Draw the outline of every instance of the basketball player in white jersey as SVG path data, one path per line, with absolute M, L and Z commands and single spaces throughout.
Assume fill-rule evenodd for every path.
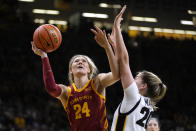
M 135 78 L 133 76 L 130 69 L 129 62 L 129 58 L 127 50 L 121 33 L 120 24 L 122 20 L 122 16 L 126 8 L 126 6 L 124 6 L 121 11 L 116 17 L 114 21 L 114 23 L 111 35 L 108 35 L 109 40 L 113 47 L 118 60 L 120 71 L 120 76 L 124 92 L 124 96 L 122 101 L 119 105 L 115 112 L 112 125 L 111 127 L 111 131 L 145 131 L 146 129 L 147 123 L 151 115 L 152 111 L 156 108 L 155 104 L 161 99 L 162 99 L 166 92 L 166 87 L 162 82 L 159 77 L 152 73 L 147 71 L 143 71 L 139 72 Z

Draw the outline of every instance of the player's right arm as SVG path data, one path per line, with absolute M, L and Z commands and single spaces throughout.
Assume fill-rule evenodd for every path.
M 117 81 L 119 80 L 119 68 L 117 60 L 113 52 L 111 45 L 110 45 L 106 36 L 106 33 L 104 29 L 103 32 L 100 28 L 95 25 L 95 29 L 91 29 L 91 30 L 94 34 L 95 36 L 94 38 L 99 45 L 103 48 L 104 48 L 107 55 L 111 71 L 112 72 L 106 73 L 101 73 L 98 75 L 97 75 L 96 79 L 98 79 L 98 82 L 99 80 L 101 86 L 98 88 L 103 88 L 103 89 L 113 84 Z
M 57 85 L 55 81 L 54 77 L 49 61 L 47 54 L 47 53 L 37 48 L 36 47 L 34 43 L 32 41 L 31 45 L 32 43 L 32 49 L 36 55 L 37 55 L 41 56 L 43 67 L 43 75 L 44 85 L 47 92 L 52 96 L 61 100 L 62 98 L 66 99 L 67 97 L 68 91 L 68 87 L 64 85 L 59 84 Z
M 120 12 L 116 17 L 114 21 L 113 30 L 113 31 L 115 34 L 115 38 L 116 42 L 114 44 L 116 43 L 116 45 L 111 45 L 115 48 L 114 50 L 117 55 L 119 64 L 120 72 L 120 76 L 123 88 L 125 89 L 129 87 L 134 81 L 134 79 L 131 72 L 129 64 L 129 56 L 125 45 L 121 31 L 120 24 L 122 20 L 122 16 L 126 8 L 126 6 L 124 6 Z M 110 39 L 111 39 L 110 35 L 109 38 Z
M 126 112 L 128 110 L 126 109 L 131 109 L 139 99 L 140 98 L 139 91 L 135 82 L 130 68 L 129 61 L 129 57 L 128 52 L 125 45 L 121 31 L 121 21 L 123 20 L 122 16 L 126 8 L 126 5 L 125 5 L 120 12 L 116 17 L 114 21 L 114 24 L 112 30 L 112 34 L 110 35 L 108 35 L 109 41 L 111 42 L 118 60 L 120 73 L 120 77 L 121 81 L 124 91 L 124 97 L 122 103 L 121 109 Z M 112 40 L 116 42 L 114 42 L 112 44 Z

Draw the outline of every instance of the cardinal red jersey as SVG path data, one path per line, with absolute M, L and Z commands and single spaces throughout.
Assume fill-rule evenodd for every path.
M 65 109 L 67 113 L 69 121 L 71 126 L 71 130 L 74 131 L 107 131 L 108 129 L 108 123 L 106 115 L 105 98 L 105 97 L 98 93 L 94 87 L 94 85 L 93 80 L 91 80 L 82 88 L 81 89 L 77 89 L 74 83 L 68 88 L 70 88 L 67 102 L 65 105 Z

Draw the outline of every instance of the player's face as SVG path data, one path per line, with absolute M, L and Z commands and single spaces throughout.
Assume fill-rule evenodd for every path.
M 151 119 L 148 124 L 147 127 L 147 131 L 159 131 L 159 127 L 158 123 L 155 119 Z
M 74 59 L 72 64 L 71 71 L 73 74 L 78 75 L 83 75 L 87 74 L 87 76 L 89 72 L 90 74 L 90 70 L 88 62 L 84 57 L 78 57 Z

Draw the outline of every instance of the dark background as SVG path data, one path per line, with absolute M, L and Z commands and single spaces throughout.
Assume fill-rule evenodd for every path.
M 30 42 L 32 39 L 34 30 L 40 25 L 33 22 L 35 16 L 26 9 L 21 7 L 30 6 L 15 0 L 1 0 L 0 3 L 0 80 L 0 131 L 54 131 L 69 130 L 69 123 L 66 117 L 66 113 L 58 100 L 52 97 L 45 91 L 42 76 L 42 66 L 40 57 L 35 55 L 32 51 Z M 146 38 L 142 32 L 135 38 L 129 36 L 127 31 L 123 31 L 123 35 L 130 58 L 130 65 L 134 76 L 137 71 L 146 70 L 151 71 L 158 75 L 167 86 L 168 88 L 166 95 L 157 105 L 160 109 L 153 114 L 159 117 L 162 127 L 162 131 L 196 131 L 196 106 L 195 102 L 196 86 L 195 82 L 196 66 L 196 41 L 192 39 L 179 40 L 174 38 L 156 37 L 152 31 Z M 93 34 L 90 32 L 90 28 L 93 28 L 93 19 L 89 19 L 81 18 L 78 26 L 72 26 L 69 22 L 67 30 L 62 32 L 62 43 L 59 49 L 54 52 L 48 54 L 55 78 L 56 82 L 68 85 L 68 63 L 70 58 L 76 54 L 84 54 L 93 59 L 100 72 L 110 72 L 107 57 L 104 50 L 98 46 L 93 38 Z M 159 17 L 164 15 L 169 17 L 169 14 L 178 16 L 192 20 L 192 16 L 187 15 L 187 9 L 194 9 L 196 4 L 193 0 L 181 1 L 183 0 L 175 1 L 163 0 L 158 2 L 154 0 L 120 1 L 103 1 L 101 2 L 115 3 L 123 5 L 124 3 L 128 4 L 128 12 L 132 11 L 136 14 L 143 11 L 144 15 L 150 14 Z M 109 123 L 110 128 L 114 111 L 123 98 L 123 92 L 120 81 L 112 86 L 107 88 L 106 104 Z M 89 5 L 94 6 L 100 1 L 77 0 L 73 1 L 64 1 L 76 7 L 85 6 L 92 10 L 94 9 Z M 161 22 L 166 24 L 159 24 L 164 28 L 169 27 L 173 28 L 188 29 L 196 30 L 193 26 L 185 27 L 175 24 L 171 24 L 177 22 L 172 19 L 167 19 Z M 66 18 L 72 14 L 71 9 L 67 11 Z M 42 6 L 43 1 L 38 5 L 35 0 L 35 6 Z M 114 17 L 106 21 L 112 22 Z M 24 10 L 22 12 L 18 13 L 18 9 Z M 47 6 L 46 0 L 43 6 Z M 112 32 L 108 28 L 107 33 Z M 115 12 L 111 11 L 115 17 Z M 47 3 L 53 3 L 51 0 Z M 155 14 L 163 12 L 160 15 Z M 129 20 L 125 18 L 124 22 Z M 95 8 L 97 11 L 101 9 Z M 152 6 L 154 4 L 158 6 Z M 131 20 L 129 24 L 131 25 Z

